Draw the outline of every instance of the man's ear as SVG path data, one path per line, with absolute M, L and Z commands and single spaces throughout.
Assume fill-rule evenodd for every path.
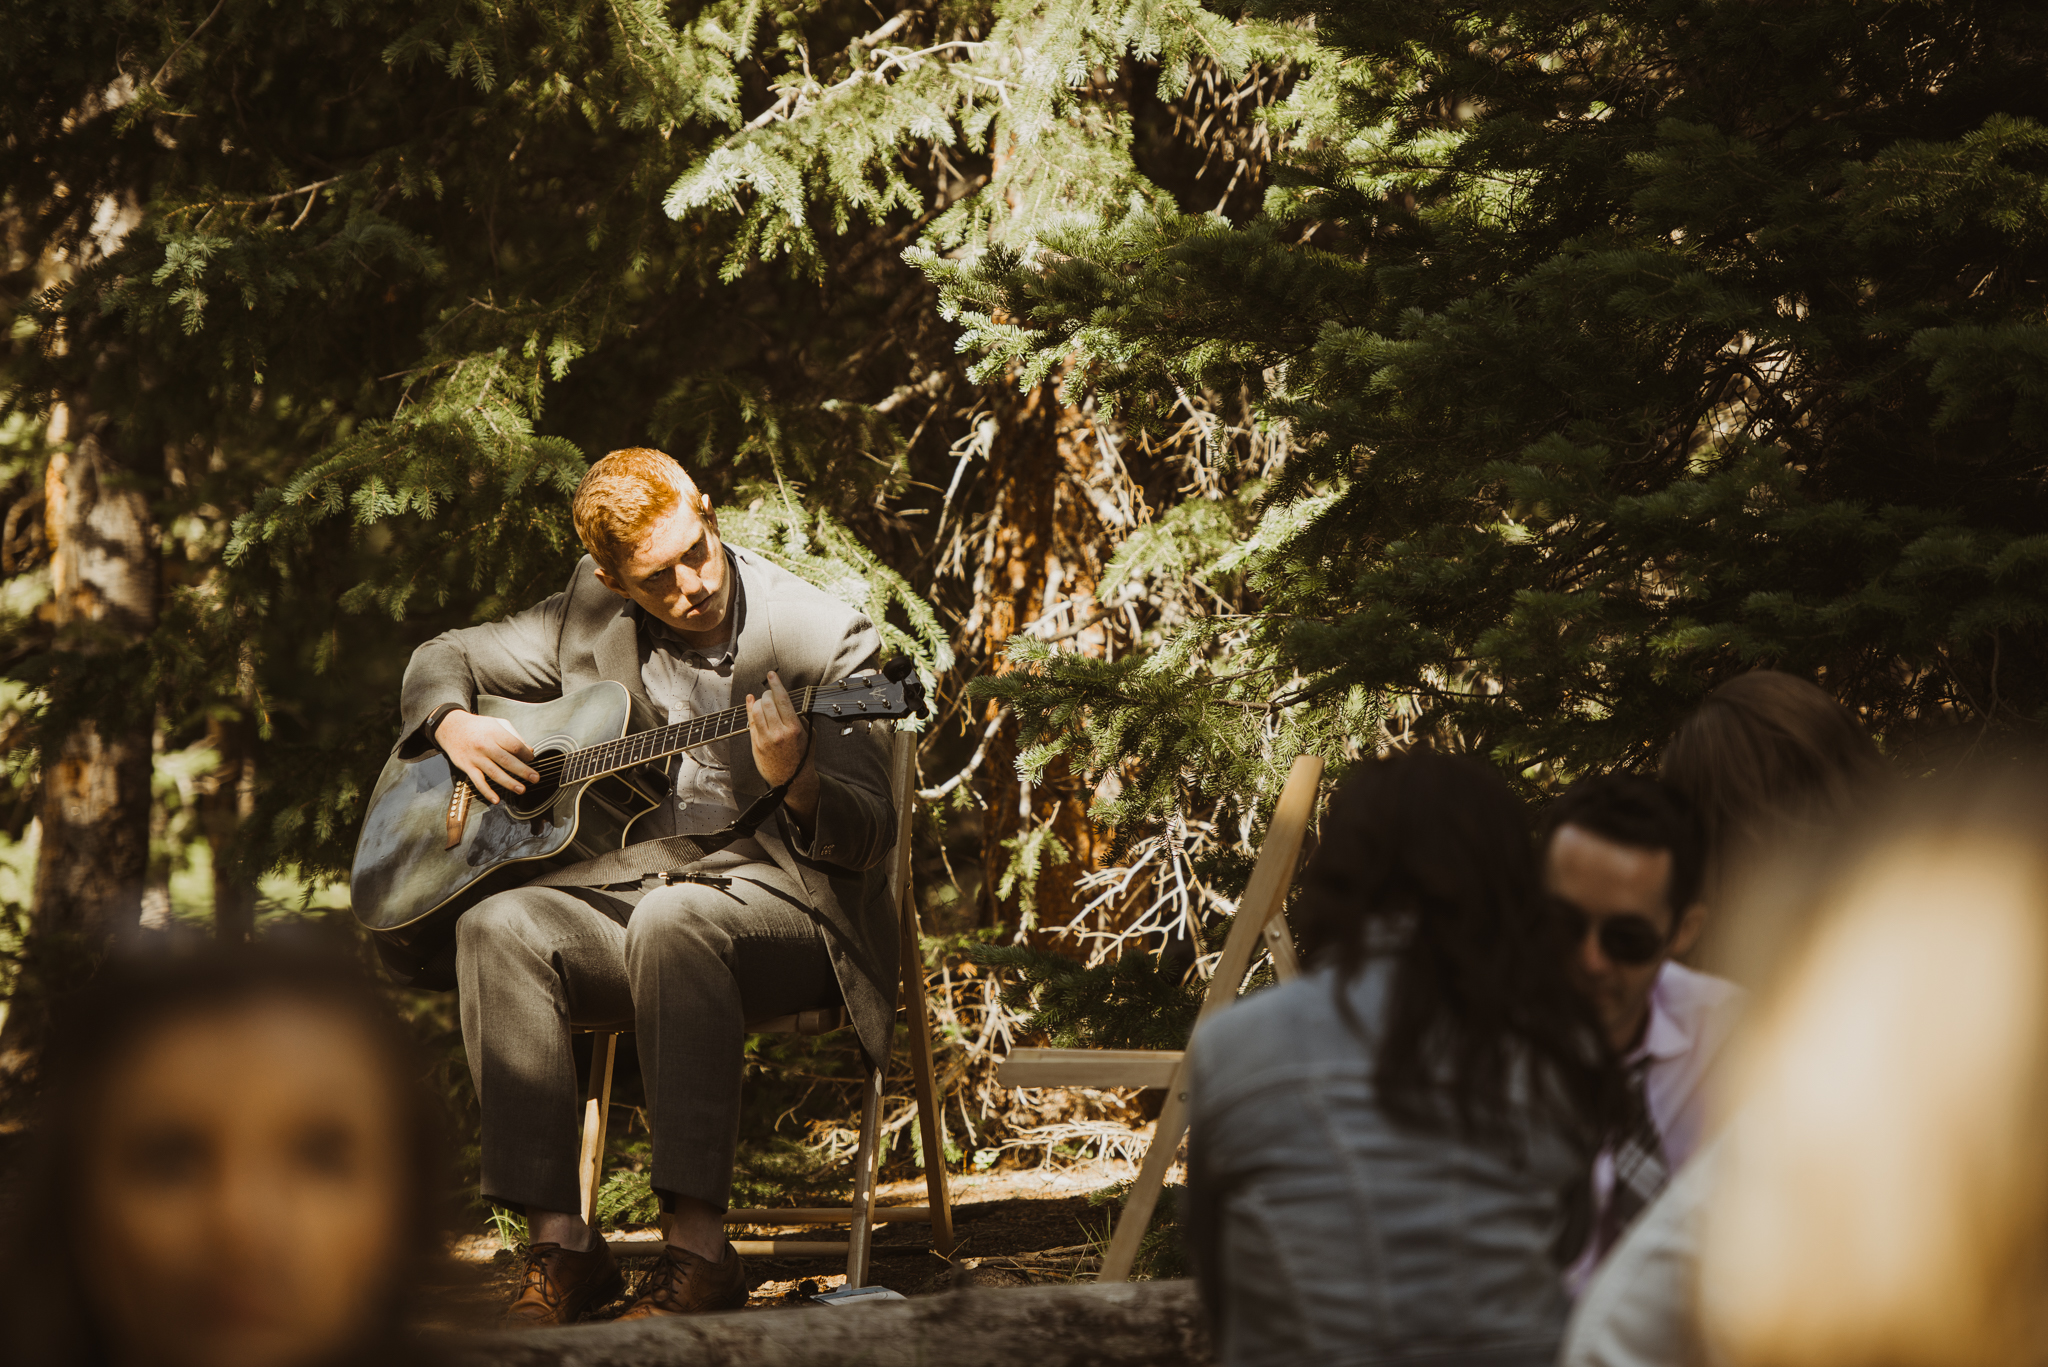
M 696 495 L 697 512 L 701 519 L 711 528 L 714 533 L 718 531 L 717 514 L 713 502 L 709 495 L 700 491 Z
M 1690 951 L 1703 931 L 1707 913 L 1704 902 L 1696 901 L 1686 909 L 1668 943 L 1668 954 L 1670 958 L 1681 958 Z
M 615 594 L 623 598 L 629 596 L 623 587 L 602 564 L 596 563 L 593 557 L 596 578 L 602 585 Z

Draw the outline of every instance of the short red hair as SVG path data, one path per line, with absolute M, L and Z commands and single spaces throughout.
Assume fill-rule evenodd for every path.
M 701 496 L 692 480 L 673 457 L 652 448 L 628 448 L 609 453 L 594 464 L 579 485 L 572 499 L 572 517 L 578 538 L 600 566 L 613 573 L 656 522 L 686 502 L 702 512 Z

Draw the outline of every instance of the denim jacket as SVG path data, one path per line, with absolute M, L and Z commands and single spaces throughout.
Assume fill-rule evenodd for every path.
M 1189 1246 L 1225 1367 L 1295 1367 L 1398 1363 L 1448 1367 L 1536 1367 L 1553 1362 L 1570 1308 L 1550 1251 L 1565 1217 L 1566 1191 L 1582 1181 L 1590 1155 L 1573 1143 L 1564 1120 L 1518 1101 L 1520 1143 L 1487 1144 L 1395 1126 L 1380 1109 L 1372 1080 L 1372 1042 L 1385 1008 L 1395 963 L 1374 957 L 1346 989 L 1366 1038 L 1347 1025 L 1337 1010 L 1334 973 L 1328 967 L 1247 998 L 1205 1021 L 1190 1044 Z

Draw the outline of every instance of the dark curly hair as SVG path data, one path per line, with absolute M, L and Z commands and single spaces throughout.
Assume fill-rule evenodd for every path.
M 1664 895 L 1674 923 L 1700 898 L 1705 871 L 1705 852 L 1698 825 L 1685 799 L 1666 784 L 1637 775 L 1616 774 L 1584 779 L 1572 785 L 1545 810 L 1537 825 L 1537 848 L 1540 858 L 1559 828 L 1570 824 L 1612 843 L 1641 850 L 1668 852 L 1672 858 Z

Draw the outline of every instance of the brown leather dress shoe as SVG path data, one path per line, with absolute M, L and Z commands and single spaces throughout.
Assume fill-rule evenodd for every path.
M 666 1244 L 657 1263 L 645 1276 L 630 1306 L 618 1317 L 620 1321 L 736 1309 L 745 1305 L 749 1295 L 743 1260 L 730 1242 L 726 1243 L 721 1261 L 715 1264 L 693 1252 Z
M 554 1243 L 533 1244 L 527 1251 L 523 1285 L 503 1315 L 507 1326 L 571 1325 L 619 1296 L 624 1290 L 624 1278 L 605 1241 L 599 1237 L 590 1251 L 570 1251 Z

